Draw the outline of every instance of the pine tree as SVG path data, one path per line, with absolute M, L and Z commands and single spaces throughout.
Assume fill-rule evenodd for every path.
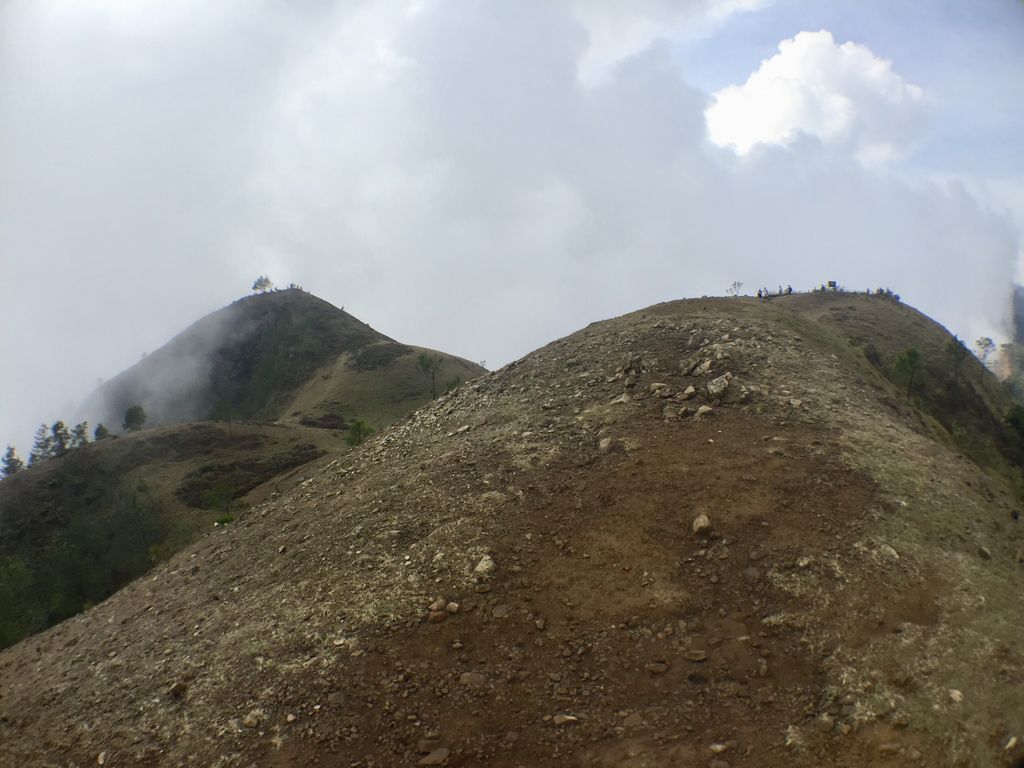
M 73 427 L 70 446 L 72 449 L 82 447 L 88 443 L 88 422 L 84 421 Z
M 6 450 L 0 462 L 0 473 L 4 477 L 9 477 L 24 468 L 24 464 L 20 458 L 16 455 L 15 450 L 12 445 L 7 445 Z
M 63 421 L 59 420 L 51 426 L 51 434 L 52 438 L 51 447 L 51 457 L 59 457 L 65 455 L 69 450 L 72 438 L 71 434 Z
M 93 435 L 94 437 L 94 441 L 99 441 L 110 437 L 110 433 L 108 429 L 101 423 L 95 428 Z
M 41 424 L 35 434 L 33 446 L 29 456 L 29 467 L 46 460 L 52 456 L 52 438 L 49 430 L 45 424 Z

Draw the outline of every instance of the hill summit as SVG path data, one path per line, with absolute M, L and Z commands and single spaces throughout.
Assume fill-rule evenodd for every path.
M 142 405 L 150 426 L 212 419 L 257 420 L 325 426 L 343 425 L 345 417 L 367 418 L 378 424 L 386 423 L 429 397 L 431 384 L 414 370 L 416 355 L 422 351 L 394 341 L 341 309 L 296 287 L 248 296 L 199 320 L 171 341 L 101 387 L 88 398 L 81 408 L 84 418 L 116 428 L 128 407 Z M 460 359 L 444 355 L 446 380 L 466 380 L 482 372 L 481 367 Z M 368 398 L 367 391 L 379 393 Z M 401 371 L 396 377 L 395 362 Z
M 1020 508 L 1020 436 L 1002 418 L 1013 405 L 998 381 L 975 360 L 946 352 L 956 340 L 931 320 L 888 298 L 825 292 L 773 299 L 704 299 L 668 303 L 590 326 L 445 395 L 215 532 L 88 612 L 0 653 L 0 762 L 15 764 L 450 766 L 816 766 L 1019 766 L 1024 756 L 1024 661 Z

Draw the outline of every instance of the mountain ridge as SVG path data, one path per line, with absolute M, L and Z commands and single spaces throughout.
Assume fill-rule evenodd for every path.
M 888 299 L 848 294 L 815 294 L 762 302 L 743 298 L 676 301 L 597 323 L 446 395 L 221 529 L 85 614 L 0 653 L 0 756 L 32 766 L 52 759 L 174 765 L 197 761 L 217 765 L 661 765 L 682 763 L 778 766 L 1017 765 L 1024 733 L 1020 588 L 1024 583 L 1015 477 L 1008 459 L 982 466 L 968 458 L 970 446 L 943 425 L 932 394 L 892 380 L 888 361 L 908 346 L 939 355 L 950 339 L 938 325 Z M 974 419 L 966 406 L 959 417 L 980 436 L 999 423 L 1006 396 L 992 376 L 969 362 L 958 403 L 982 402 L 992 418 Z M 954 378 L 936 362 L 927 385 L 945 391 Z

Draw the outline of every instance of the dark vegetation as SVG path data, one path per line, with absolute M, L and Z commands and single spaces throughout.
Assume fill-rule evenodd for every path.
M 0 648 L 60 621 L 100 601 L 149 568 L 161 555 L 161 545 L 172 536 L 171 526 L 162 516 L 146 484 L 140 480 L 127 484 L 114 482 L 115 469 L 88 447 L 4 481 L 4 493 L 0 500 Z M 31 482 L 40 471 L 47 473 L 41 483 Z
M 50 458 L 5 479 L 0 485 L 0 649 L 96 604 L 188 543 L 200 528 L 213 520 L 228 522 L 238 510 L 237 502 L 245 493 L 278 474 L 323 455 L 324 450 L 307 442 L 278 446 L 259 434 L 231 436 L 213 425 L 201 424 L 141 432 L 132 436 L 93 443 Z M 164 475 L 166 465 L 178 466 L 202 456 L 209 457 L 173 485 L 173 495 L 161 491 L 150 478 Z M 292 430 L 278 429 L 284 436 L 292 437 Z
M 349 427 L 348 434 L 345 441 L 351 446 L 357 446 L 364 442 L 374 431 L 372 428 L 360 419 L 356 419 Z
M 300 444 L 284 452 L 268 455 L 254 455 L 238 459 L 209 461 L 203 464 L 188 474 L 177 487 L 175 494 L 182 502 L 198 509 L 216 509 L 231 512 L 231 503 L 273 476 L 322 456 L 324 451 L 311 444 Z

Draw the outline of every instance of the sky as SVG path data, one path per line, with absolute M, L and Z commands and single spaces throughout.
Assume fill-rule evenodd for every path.
M 472 0 L 218 0 L 5 0 L 0 8 L 0 301 L 8 330 L 0 336 L 0 439 L 27 453 L 36 424 L 71 418 L 86 394 L 201 317 L 246 294 L 257 275 L 300 285 L 402 342 L 437 348 L 497 367 L 591 322 L 678 297 L 722 294 L 736 280 L 751 294 L 764 285 L 805 289 L 833 279 L 853 289 L 887 286 L 964 338 L 1007 337 L 1011 283 L 1020 279 L 1024 217 L 1024 3 L 1008 0 L 920 0 L 522 0 L 513 4 Z

